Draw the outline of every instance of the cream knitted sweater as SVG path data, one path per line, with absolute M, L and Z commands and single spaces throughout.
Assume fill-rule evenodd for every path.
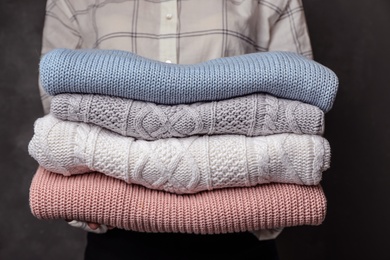
M 29 152 L 43 167 L 51 171 L 68 175 L 85 173 L 93 171 L 101 172 L 109 176 L 121 179 L 129 183 L 136 183 L 152 189 L 164 190 L 175 193 L 193 193 L 201 191 L 230 187 L 242 187 L 271 182 L 292 183 L 307 185 L 315 185 L 319 183 L 322 176 L 322 172 L 329 168 L 330 160 L 330 148 L 327 140 L 320 136 L 314 135 L 281 134 L 257 137 L 246 137 L 242 135 L 235 135 L 195 136 L 184 138 L 171 138 L 152 141 L 139 140 L 129 137 L 125 137 L 100 127 L 88 124 L 65 121 L 59 120 L 50 114 L 37 120 L 35 124 L 35 133 L 29 144 Z

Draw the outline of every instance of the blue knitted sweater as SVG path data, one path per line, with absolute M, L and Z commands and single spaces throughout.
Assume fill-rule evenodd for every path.
M 292 52 L 262 52 L 215 59 L 201 63 L 187 65 L 169 64 L 142 57 L 133 53 L 119 50 L 108 50 L 86 49 L 77 50 L 63 49 L 54 49 L 43 56 L 40 62 L 40 78 L 42 86 L 51 96 L 61 93 L 83 93 L 108 95 L 163 104 L 182 104 L 203 101 L 210 101 L 221 100 L 254 93 L 263 92 L 282 98 L 297 100 L 314 105 L 327 112 L 331 109 L 338 89 L 338 79 L 334 72 L 328 68 L 314 61 Z

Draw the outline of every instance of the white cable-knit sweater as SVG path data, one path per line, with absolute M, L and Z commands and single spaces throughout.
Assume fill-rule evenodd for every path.
M 126 137 L 90 124 L 65 121 L 59 120 L 50 114 L 37 120 L 35 124 L 35 133 L 29 144 L 29 152 L 43 167 L 51 171 L 68 175 L 97 171 L 113 177 L 121 179 L 129 183 L 136 183 L 151 188 L 177 193 L 190 193 L 221 188 L 252 186 L 263 183 L 275 182 L 308 185 L 315 185 L 319 183 L 322 177 L 322 172 L 328 168 L 330 163 L 330 148 L 326 138 L 316 135 L 278 134 L 268 136 L 250 137 L 239 135 L 194 136 L 185 138 L 170 138 L 153 141 L 138 140 L 130 137 Z

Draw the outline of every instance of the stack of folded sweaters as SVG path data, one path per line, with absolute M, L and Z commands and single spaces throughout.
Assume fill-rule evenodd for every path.
M 80 50 L 54 49 L 40 60 L 40 77 L 42 86 L 52 96 L 51 113 L 39 119 L 34 124 L 34 135 L 29 144 L 29 153 L 40 165 L 32 181 L 30 189 L 30 204 L 33 215 L 41 219 L 72 219 L 103 224 L 129 230 L 148 232 L 174 232 L 204 234 L 212 234 L 280 228 L 302 225 L 318 225 L 323 222 L 326 212 L 326 198 L 320 184 L 322 173 L 330 167 L 330 145 L 322 135 L 324 130 L 324 114 L 332 108 L 338 86 L 338 79 L 331 70 L 318 63 L 291 52 L 264 52 L 217 59 L 198 64 L 184 65 L 168 64 L 144 58 L 132 53 L 118 50 Z

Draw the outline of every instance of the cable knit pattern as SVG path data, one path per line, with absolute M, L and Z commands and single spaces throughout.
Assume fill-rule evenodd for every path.
M 108 225 L 124 229 L 142 232 L 173 232 L 203 234 L 214 234 L 239 232 L 304 225 L 319 225 L 323 222 L 326 212 L 326 198 L 320 185 L 316 186 L 309 186 L 289 184 L 267 184 L 246 188 L 231 188 L 202 192 L 190 195 L 180 195 L 149 189 L 136 185 L 131 185 L 117 179 L 108 177 L 99 173 L 93 173 L 67 177 L 47 171 L 40 167 L 34 176 L 31 184 L 29 197 L 32 214 L 39 219 L 75 219 Z
M 181 104 L 205 101 L 216 101 L 261 92 L 267 93 L 277 97 L 295 100 L 314 105 L 326 112 L 330 110 L 333 104 L 338 87 L 338 79 L 334 72 L 322 65 L 301 55 L 291 52 L 261 52 L 214 59 L 202 63 L 186 65 L 180 64 L 169 64 L 153 60 L 128 52 L 120 50 L 108 50 L 86 49 L 77 50 L 63 49 L 54 49 L 42 57 L 40 64 L 40 78 L 43 88 L 51 95 L 63 93 L 84 93 L 109 95 L 162 104 Z
M 254 186 L 258 184 L 271 182 L 292 183 L 307 185 L 315 185 L 319 183 L 322 177 L 322 172 L 329 168 L 330 160 L 330 148 L 327 140 L 320 136 L 312 135 L 283 134 L 255 137 L 246 137 L 242 135 L 235 135 L 195 136 L 184 138 L 171 138 L 152 141 L 139 140 L 129 137 L 125 137 L 94 125 L 60 120 L 50 114 L 37 120 L 35 124 L 35 133 L 29 144 L 29 152 L 38 162 L 43 167 L 54 172 L 69 175 L 97 171 L 126 182 L 139 184 L 149 188 L 163 190 L 175 193 L 193 193 L 201 191 L 230 187 Z
M 300 102 L 277 98 L 271 95 L 255 94 L 214 102 L 201 102 L 188 105 L 175 105 L 169 106 L 103 95 L 60 94 L 53 97 L 51 105 L 51 111 L 58 119 L 91 123 L 123 135 L 146 140 L 152 140 L 175 137 L 179 138 L 194 135 L 237 134 L 249 136 L 259 136 L 283 133 L 310 134 L 322 135 L 324 124 L 324 113 L 318 107 Z

